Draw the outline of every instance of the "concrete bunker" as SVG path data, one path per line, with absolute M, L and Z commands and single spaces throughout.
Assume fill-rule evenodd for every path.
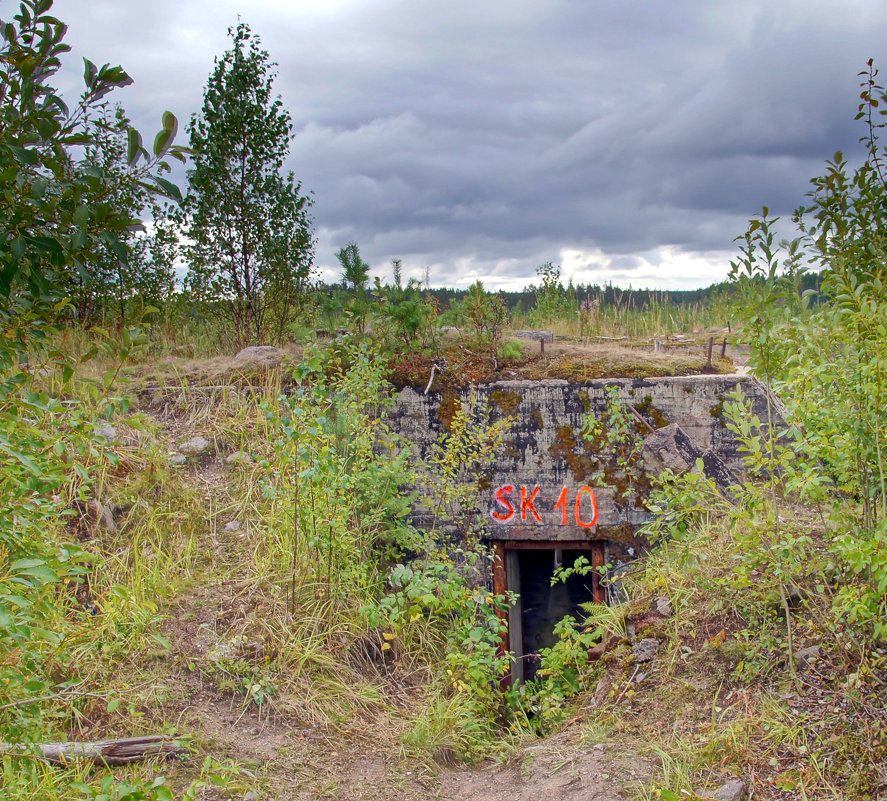
M 743 469 L 737 441 L 720 418 L 725 397 L 739 388 L 752 400 L 756 414 L 766 415 L 765 389 L 752 379 L 734 374 L 636 379 L 602 379 L 579 384 L 560 380 L 501 382 L 425 395 L 409 387 L 401 391 L 388 418 L 392 429 L 411 441 L 417 456 L 424 459 L 447 428 L 457 404 L 474 404 L 479 425 L 508 419 L 507 437 L 501 453 L 492 454 L 489 470 L 475 480 L 475 519 L 484 522 L 485 539 L 493 555 L 491 587 L 496 593 L 514 592 L 519 598 L 507 613 L 508 633 L 504 647 L 514 653 L 512 681 L 531 680 L 538 667 L 538 650 L 554 643 L 553 625 L 568 613 L 581 620 L 584 602 L 608 603 L 610 594 L 604 572 L 618 572 L 649 547 L 637 531 L 650 517 L 645 504 L 654 476 L 667 467 L 678 473 L 699 465 L 722 486 L 727 487 Z M 606 420 L 614 397 L 632 414 L 622 433 L 629 431 L 634 444 L 609 435 L 605 425 L 589 430 L 588 419 Z M 459 531 L 418 501 L 413 505 L 412 520 L 416 527 L 443 532 L 442 537 L 458 543 Z M 557 567 L 569 567 L 582 556 L 592 570 L 573 573 L 565 582 L 550 582 Z

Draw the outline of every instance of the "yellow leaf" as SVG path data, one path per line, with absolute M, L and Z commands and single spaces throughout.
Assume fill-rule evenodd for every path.
M 388 642 L 384 642 L 381 647 L 382 652 L 383 651 L 390 650 L 392 645 Z
M 398 636 L 394 633 L 385 632 L 382 636 L 387 641 L 393 641 Z

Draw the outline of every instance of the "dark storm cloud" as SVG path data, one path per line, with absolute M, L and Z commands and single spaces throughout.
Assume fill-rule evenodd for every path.
M 198 108 L 213 59 L 229 45 L 224 32 L 240 11 L 279 65 L 277 85 L 298 129 L 289 163 L 306 188 L 315 191 L 320 265 L 334 270 L 334 250 L 353 238 L 380 272 L 393 256 L 404 258 L 407 273 L 418 276 L 430 264 L 435 282 L 462 283 L 477 278 L 513 285 L 531 280 L 537 263 L 571 258 L 580 281 L 634 276 L 669 286 L 720 279 L 747 219 L 767 203 L 776 213 L 790 214 L 834 150 L 854 151 L 862 129 L 854 122 L 859 71 L 870 56 L 880 57 L 887 11 L 878 0 L 843 3 L 670 2 L 613 0 L 609 2 L 369 0 L 303 4 L 256 0 L 240 10 L 234 2 L 206 3 L 201 0 L 154 3 L 149 14 L 142 3 L 58 0 L 56 12 L 71 25 L 71 41 L 94 61 L 122 62 L 137 81 L 119 97 L 146 134 L 166 107 L 185 121 Z M 710 265 L 698 275 L 668 273 L 689 263 Z

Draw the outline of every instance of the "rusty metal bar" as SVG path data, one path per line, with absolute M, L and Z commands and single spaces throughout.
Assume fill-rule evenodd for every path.
M 600 568 L 604 567 L 606 545 L 604 540 L 599 540 L 591 542 L 591 548 L 592 556 L 591 563 L 593 568 L 592 575 L 592 593 L 594 602 L 603 604 L 606 603 L 606 590 L 601 581 L 602 576 Z
M 628 408 L 639 422 L 647 428 L 650 433 L 653 433 L 655 430 L 650 424 L 635 408 L 632 404 L 625 402 L 626 407 Z
M 492 542 L 493 566 L 493 590 L 495 595 L 505 596 L 507 592 L 506 553 L 503 542 Z M 508 628 L 508 612 L 497 607 L 495 615 L 505 622 L 505 632 L 500 642 L 498 651 L 500 656 L 504 657 L 510 650 L 510 638 Z M 511 677 L 510 672 L 502 680 L 502 688 L 504 692 L 511 686 Z

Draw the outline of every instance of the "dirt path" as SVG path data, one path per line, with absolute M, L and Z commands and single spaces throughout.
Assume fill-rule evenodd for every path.
M 649 766 L 642 761 L 619 753 L 617 746 L 606 743 L 591 745 L 581 743 L 579 732 L 569 729 L 537 744 L 525 747 L 507 764 L 446 771 L 440 775 L 441 797 L 455 801 L 576 801 L 621 801 L 634 798 L 633 786 L 649 775 Z

